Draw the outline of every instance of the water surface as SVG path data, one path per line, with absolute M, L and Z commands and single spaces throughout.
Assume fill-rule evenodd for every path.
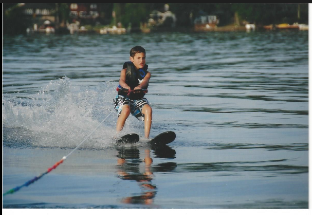
M 3 132 L 3 192 L 22 184 L 46 171 L 64 156 L 69 155 L 63 164 L 34 183 L 3 197 L 3 208 L 104 208 L 218 209 L 307 209 L 309 203 L 308 154 L 308 32 L 230 32 L 139 34 L 115 35 L 40 35 L 3 37 L 3 100 L 2 104 Z M 122 64 L 129 59 L 129 50 L 136 45 L 142 45 L 147 50 L 147 64 L 152 76 L 147 97 L 153 109 L 153 121 L 151 137 L 168 130 L 174 131 L 178 137 L 166 149 L 154 150 L 141 143 L 131 146 L 115 147 L 111 140 L 115 132 L 116 115 L 113 104 Z M 144 137 L 143 123 L 130 116 L 122 133 L 134 132 Z M 154 160 L 150 166 L 144 163 L 145 156 L 149 156 Z

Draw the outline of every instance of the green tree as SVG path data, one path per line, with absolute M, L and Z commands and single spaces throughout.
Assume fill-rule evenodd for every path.
M 3 3 L 4 12 L 3 21 L 3 34 L 11 34 L 9 35 L 18 34 L 25 34 L 26 32 L 27 26 L 28 28 L 31 24 L 31 20 L 25 17 L 20 3 L 18 4 L 13 4 Z
M 234 23 L 234 17 L 235 11 L 233 11 L 233 5 L 230 3 L 217 3 L 219 4 L 215 4 L 215 16 L 216 14 L 218 18 L 220 22 L 219 21 L 219 26 L 223 26 Z
M 112 14 L 114 3 L 98 3 L 99 9 L 99 19 L 100 23 L 105 24 L 103 25 L 107 25 L 111 23 L 112 21 Z
M 61 25 L 65 26 L 66 22 L 70 21 L 69 20 L 70 11 L 68 3 L 57 3 L 55 4 L 59 4 L 58 10 L 59 20 L 61 24 Z
M 124 3 L 126 4 L 122 5 L 121 11 L 123 15 L 120 20 L 123 25 L 124 26 L 128 26 L 131 22 L 131 27 L 134 28 L 139 28 L 141 24 L 142 23 L 147 22 L 149 17 L 150 11 L 148 5 L 148 3 Z
M 233 12 L 237 12 L 241 20 L 245 20 L 253 23 L 266 25 L 268 24 L 272 24 L 287 23 L 292 24 L 295 22 L 303 22 L 307 23 L 307 14 L 308 10 L 305 8 L 308 8 L 308 4 L 288 3 L 233 3 L 232 8 Z M 298 17 L 298 9 L 300 13 L 302 17 Z
M 189 27 L 193 25 L 193 21 L 195 8 L 194 8 L 193 4 L 181 3 L 169 3 L 169 10 L 170 10 L 175 14 L 177 19 L 176 24 L 178 26 Z

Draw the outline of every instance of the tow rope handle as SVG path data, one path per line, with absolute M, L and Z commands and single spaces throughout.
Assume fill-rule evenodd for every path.
M 132 93 L 142 93 L 142 92 L 146 94 L 148 91 L 147 89 L 143 89 L 131 90 L 130 88 L 130 90 L 123 88 L 119 85 L 116 89 L 116 91 L 119 91 L 117 92 L 121 91 L 128 94 L 129 95 Z

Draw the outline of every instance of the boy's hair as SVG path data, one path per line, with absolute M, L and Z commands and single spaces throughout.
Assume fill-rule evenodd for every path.
M 146 54 L 146 52 L 144 48 L 140 46 L 137 46 L 133 47 L 130 51 L 130 56 L 133 57 L 134 57 L 136 53 L 142 53 Z

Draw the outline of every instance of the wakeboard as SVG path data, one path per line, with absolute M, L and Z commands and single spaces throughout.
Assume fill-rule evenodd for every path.
M 172 131 L 168 131 L 161 133 L 156 136 L 153 138 L 147 141 L 147 144 L 149 144 L 153 146 L 163 146 L 168 144 L 174 141 L 176 137 L 176 134 Z M 138 142 L 139 140 L 140 139 L 138 134 L 134 133 L 130 133 L 120 137 L 119 138 L 115 140 L 117 144 L 134 143 Z
M 131 134 L 127 134 L 120 137 L 116 139 L 116 143 L 118 144 L 135 143 L 139 141 L 139 135 L 135 133 L 129 133 Z
M 171 131 L 168 131 L 161 133 L 156 136 L 147 142 L 149 144 L 153 146 L 163 146 L 172 142 L 175 140 L 176 136 L 175 132 Z

